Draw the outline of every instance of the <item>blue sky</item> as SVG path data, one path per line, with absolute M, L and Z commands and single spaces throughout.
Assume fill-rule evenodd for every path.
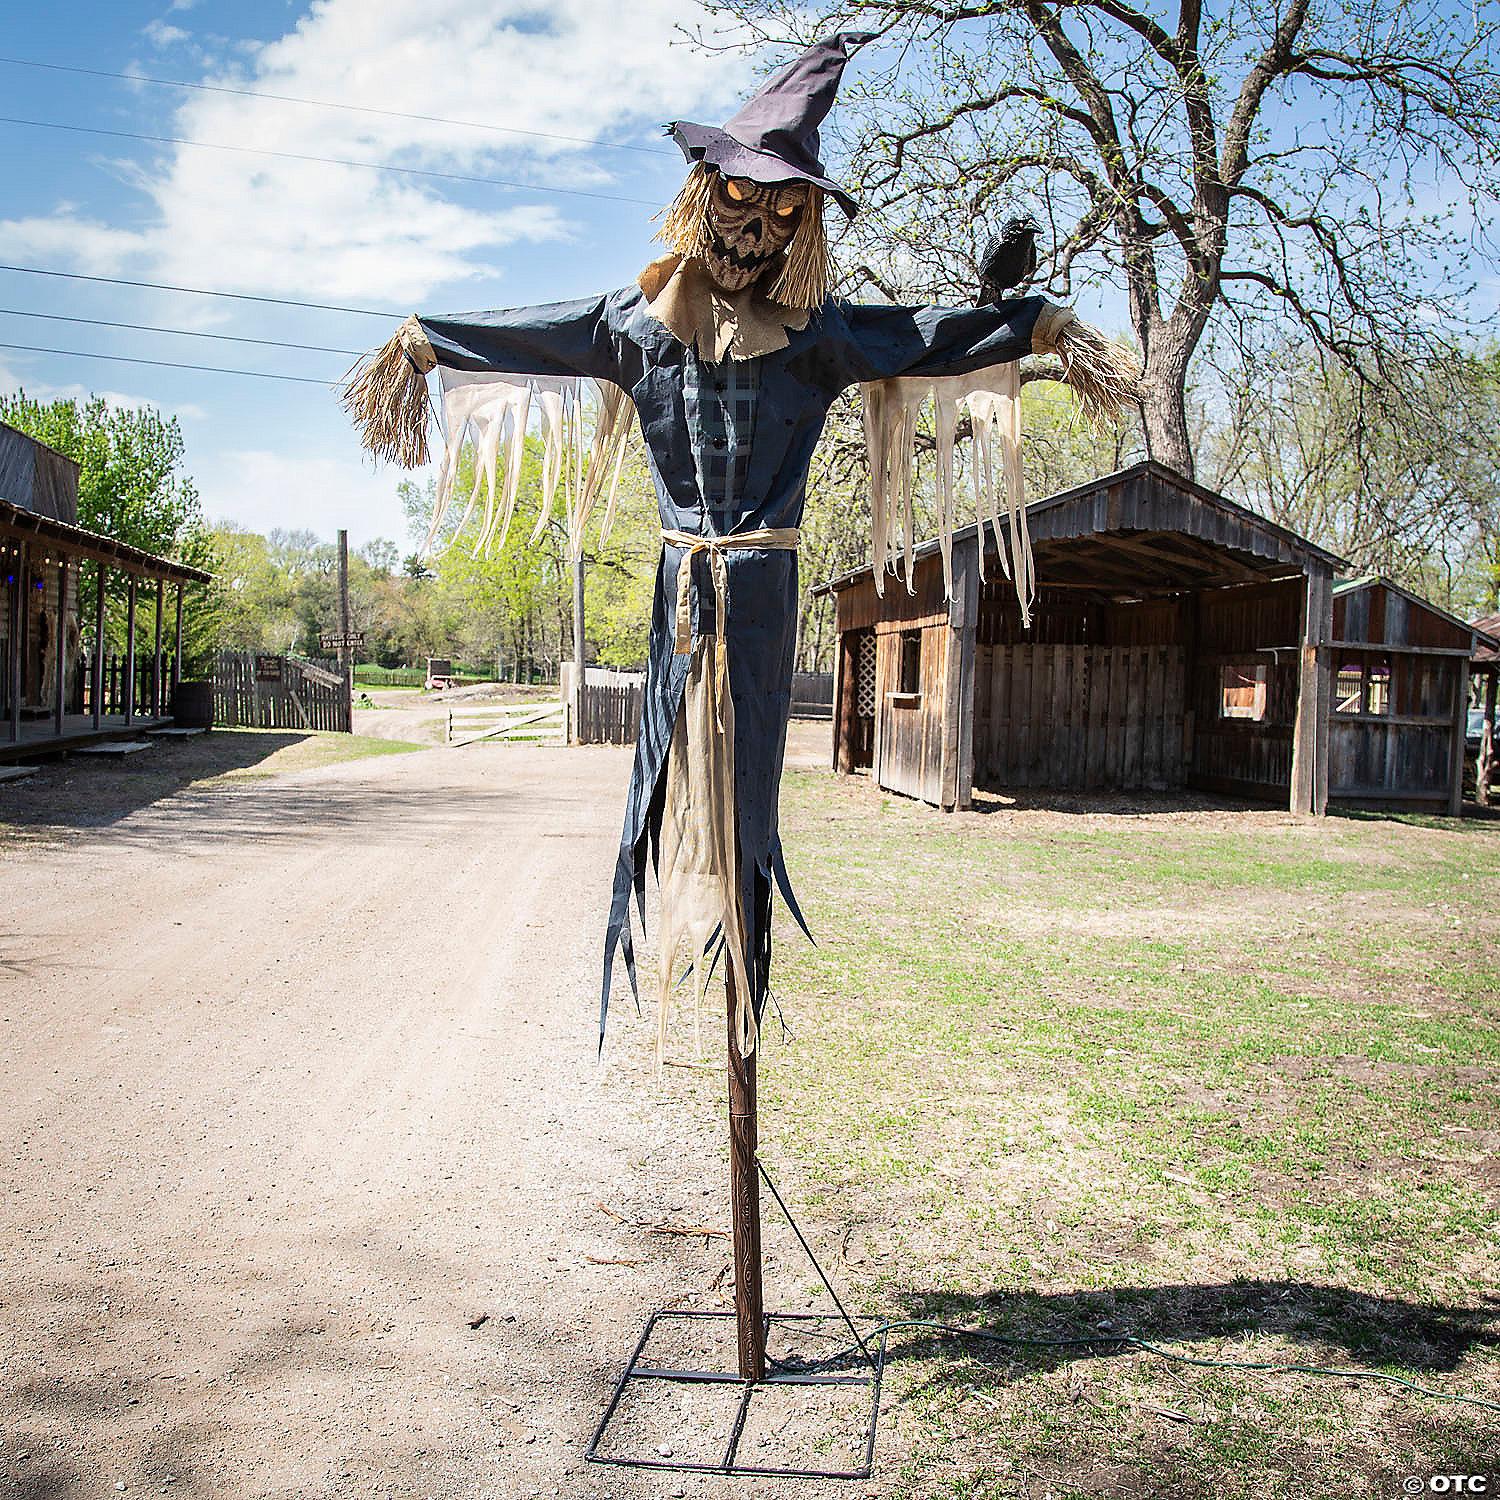
M 481 8 L 455 0 L 320 0 L 315 4 L 159 3 L 11 8 L 0 55 L 24 61 L 223 86 L 543 133 L 510 133 L 0 63 L 6 117 L 483 177 L 472 184 L 6 123 L 0 263 L 374 309 L 435 312 L 518 305 L 589 294 L 628 282 L 653 254 L 651 217 L 682 181 L 682 157 L 659 133 L 667 118 L 722 119 L 752 81 L 750 59 L 694 51 L 679 30 L 703 20 L 692 0 L 634 0 L 627 13 L 589 0 L 494 0 Z M 407 542 L 396 489 L 401 473 L 365 462 L 332 392 L 325 387 L 0 349 L 0 389 L 46 398 L 98 392 L 178 416 L 206 514 L 262 531 L 279 526 Z M 0 342 L 337 379 L 350 358 L 42 320 L 27 313 L 110 320 L 353 350 L 384 341 L 392 324 L 379 318 L 261 305 L 0 271 Z M 557 135 L 621 143 L 622 149 L 582 146 Z

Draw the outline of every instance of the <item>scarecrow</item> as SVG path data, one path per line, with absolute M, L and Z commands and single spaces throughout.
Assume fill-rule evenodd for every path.
M 862 386 L 872 465 L 872 512 L 877 579 L 895 559 L 901 531 L 909 586 L 916 412 L 935 397 L 939 523 L 946 567 L 955 507 L 954 442 L 958 406 L 967 405 L 976 439 L 972 472 L 981 526 L 987 513 L 1000 543 L 998 503 L 1002 480 L 1010 521 L 1009 565 L 1025 607 L 1032 591 L 1020 480 L 1018 359 L 1033 353 L 1055 354 L 1088 415 L 1114 416 L 1134 395 L 1136 372 L 1127 352 L 1037 295 L 961 308 L 862 305 L 831 297 L 824 206 L 830 197 L 852 220 L 857 206 L 819 162 L 819 135 L 850 53 L 869 37 L 845 32 L 815 44 L 762 87 L 722 128 L 677 121 L 667 128 L 692 166 L 660 232 L 671 251 L 645 268 L 634 285 L 579 301 L 457 316 L 414 316 L 361 367 L 345 398 L 370 451 L 410 467 L 426 461 L 427 372 L 440 371 L 446 433 L 432 534 L 450 506 L 463 447 L 473 442 L 475 479 L 462 520 L 484 499 L 477 546 L 503 538 L 514 506 L 528 421 L 539 410 L 545 444 L 541 528 L 561 490 L 575 557 L 589 512 L 602 500 L 608 529 L 627 435 L 637 417 L 660 509 L 662 550 L 657 571 L 644 702 L 605 937 L 600 1046 L 617 946 L 637 987 L 629 908 L 634 890 L 644 931 L 647 858 L 655 865 L 661 898 L 657 985 L 662 1036 L 676 957 L 685 946 L 701 1000 L 704 971 L 723 958 L 738 1052 L 751 1054 L 769 987 L 772 883 L 806 933 L 777 837 L 777 809 L 798 614 L 797 542 L 809 465 L 831 404 L 851 385 Z M 1024 278 L 1030 241 L 1015 229 L 986 260 L 984 289 L 991 297 Z

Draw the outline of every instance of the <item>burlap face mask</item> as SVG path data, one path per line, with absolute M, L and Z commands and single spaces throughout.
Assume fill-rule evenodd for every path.
M 708 199 L 708 241 L 702 257 L 715 286 L 730 294 L 747 288 L 786 250 L 798 225 L 807 198 L 803 184 L 763 185 L 744 178 L 727 178 L 715 172 Z

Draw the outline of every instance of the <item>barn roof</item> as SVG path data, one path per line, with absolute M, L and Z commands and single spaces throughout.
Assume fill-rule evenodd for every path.
M 1047 587 L 1046 554 L 1066 545 L 1070 566 L 1082 566 L 1101 589 L 1155 595 L 1227 583 L 1264 581 L 1298 574 L 1309 564 L 1339 571 L 1349 563 L 1318 545 L 1153 461 L 1148 461 L 1055 494 L 1027 506 L 1028 528 L 1038 555 L 1039 584 Z M 815 593 L 840 591 L 872 575 L 871 563 L 817 586 Z M 978 527 L 974 522 L 955 531 L 955 546 L 972 545 Z M 913 548 L 915 559 L 934 555 L 940 546 L 934 537 Z

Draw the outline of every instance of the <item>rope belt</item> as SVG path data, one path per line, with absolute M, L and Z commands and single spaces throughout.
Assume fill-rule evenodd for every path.
M 761 528 L 722 536 L 701 536 L 670 529 L 661 530 L 662 541 L 684 548 L 684 553 L 678 565 L 675 654 L 686 655 L 691 651 L 691 559 L 698 552 L 708 553 L 715 592 L 716 614 L 716 636 L 721 675 L 723 668 L 728 595 L 727 570 L 724 554 L 731 549 L 764 550 L 796 550 L 799 543 L 798 528 Z

